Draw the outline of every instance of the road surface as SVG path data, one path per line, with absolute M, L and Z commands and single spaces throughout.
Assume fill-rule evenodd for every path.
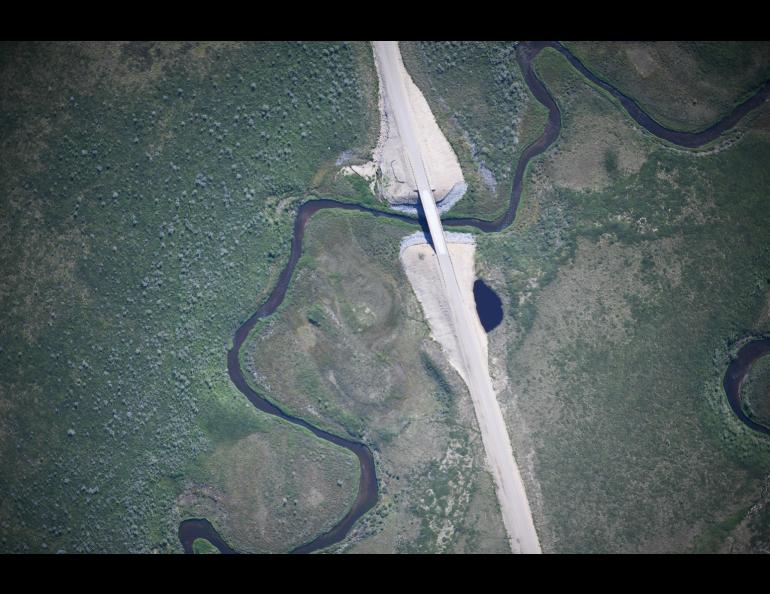
M 401 58 L 397 42 L 391 41 L 373 41 L 376 57 L 390 106 L 410 164 L 436 253 L 447 299 L 465 370 L 465 379 L 471 395 L 485 450 L 495 482 L 502 515 L 513 552 L 541 553 L 540 546 L 521 477 L 515 461 L 503 416 L 494 392 L 470 311 L 464 306 L 461 292 L 447 247 L 441 222 L 429 180 L 429 173 L 425 165 L 416 136 L 412 113 L 404 81 L 400 75 L 399 62 Z

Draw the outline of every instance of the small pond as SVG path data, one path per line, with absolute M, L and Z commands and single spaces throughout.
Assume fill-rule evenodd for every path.
M 473 291 L 477 312 L 482 325 L 485 331 L 489 332 L 500 324 L 503 318 L 503 312 L 502 303 L 498 295 L 481 279 L 478 279 L 474 282 Z

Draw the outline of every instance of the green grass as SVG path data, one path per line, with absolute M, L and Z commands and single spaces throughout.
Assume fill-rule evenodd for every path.
M 748 508 L 739 510 L 723 521 L 708 527 L 698 538 L 696 542 L 694 552 L 702 554 L 716 553 L 721 545 L 730 534 L 741 522 L 745 518 Z
M 770 77 L 770 44 L 760 41 L 689 41 L 679 42 L 565 42 L 566 46 L 592 71 L 638 102 L 644 110 L 661 124 L 675 129 L 693 131 L 704 129 L 731 112 L 735 105 L 743 101 Z
M 231 407 L 238 398 L 250 406 L 228 383 L 225 356 L 233 331 L 267 295 L 288 255 L 294 209 L 344 150 L 365 158 L 378 134 L 371 110 L 373 65 L 368 43 L 154 44 L 144 49 L 116 44 L 5 44 L 0 52 L 0 71 L 7 83 L 0 104 L 1 159 L 0 196 L 3 284 L 0 297 L 4 335 L 0 346 L 1 462 L 0 551 L 64 552 L 179 551 L 174 515 L 175 500 L 185 485 L 185 470 L 198 457 L 255 429 L 259 414 L 243 420 Z M 358 199 L 354 187 L 346 199 Z
M 484 466 L 480 439 L 474 427 L 472 405 L 461 379 L 448 365 L 437 345 L 428 338 L 428 327 L 399 261 L 399 240 L 416 229 L 399 221 L 378 220 L 367 214 L 324 211 L 317 214 L 307 227 L 303 247 L 305 255 L 296 270 L 283 307 L 249 338 L 242 350 L 242 365 L 254 387 L 288 411 L 334 433 L 364 441 L 374 451 L 381 494 L 377 506 L 360 521 L 349 538 L 333 551 L 383 552 L 406 551 L 434 552 L 466 550 L 475 533 L 480 551 L 505 550 L 493 486 Z
M 193 543 L 193 550 L 194 554 L 219 554 L 219 550 L 207 540 L 202 538 L 196 538 Z
M 524 82 L 516 60 L 516 42 L 429 41 L 425 42 L 403 42 L 399 44 L 408 71 L 425 96 L 441 128 L 458 156 L 468 187 L 467 195 L 452 209 L 452 216 L 470 216 L 487 219 L 495 218 L 504 212 L 509 202 L 515 164 L 522 150 L 539 136 L 548 113 L 534 98 Z
M 526 433 L 511 431 L 517 457 L 533 456 L 534 472 L 527 491 L 541 494 L 541 539 L 545 550 L 568 552 L 688 551 L 706 542 L 716 545 L 734 526 L 739 513 L 755 503 L 770 466 L 770 442 L 742 425 L 730 412 L 720 383 L 729 359 L 729 345 L 744 336 L 768 330 L 759 317 L 768 300 L 770 222 L 767 193 L 770 140 L 763 131 L 747 132 L 740 143 L 710 156 L 693 157 L 638 132 L 620 106 L 577 76 L 563 57 L 547 49 L 536 59 L 536 68 L 562 108 L 564 126 L 558 141 L 531 169 L 517 222 L 510 231 L 479 240 L 482 268 L 505 280 L 510 314 L 501 329 L 509 346 L 508 372 Z M 573 169 L 581 148 L 596 155 L 584 170 Z M 607 164 L 606 149 L 619 154 L 616 164 Z
M 0 105 L 0 236 L 3 240 L 0 365 L 0 550 L 7 552 L 181 551 L 175 529 L 187 514 L 208 516 L 235 547 L 283 551 L 331 525 L 349 507 L 357 466 L 347 453 L 255 410 L 228 382 L 225 357 L 234 331 L 266 298 L 287 258 L 294 209 L 312 194 L 377 205 L 360 179 L 335 177 L 337 157 L 366 160 L 377 137 L 376 96 L 368 44 L 27 44 L 2 45 L 0 71 L 6 82 Z M 499 397 L 507 405 L 516 393 L 511 433 L 546 551 L 677 551 L 719 548 L 729 535 L 760 551 L 767 541 L 767 505 L 747 520 L 748 537 L 737 529 L 739 513 L 756 503 L 770 464 L 768 440 L 749 431 L 731 414 L 720 385 L 730 354 L 741 337 L 770 331 L 766 315 L 770 224 L 767 129 L 748 130 L 734 147 L 698 158 L 641 134 L 613 100 L 584 82 L 558 53 L 546 49 L 535 64 L 563 110 L 564 128 L 556 145 L 532 164 L 516 223 L 505 233 L 478 236 L 481 274 L 498 279 L 508 316 L 490 343 L 505 363 L 511 384 Z M 466 389 L 429 336 L 421 311 L 398 264 L 398 240 L 414 227 L 354 213 L 322 213 L 307 226 L 306 249 L 282 308 L 258 324 L 242 351 L 244 369 L 262 374 L 255 384 L 283 407 L 330 430 L 364 439 L 377 453 L 381 500 L 336 550 L 391 551 L 506 550 L 497 506 Z M 403 44 L 405 61 L 459 156 L 471 189 L 454 213 L 492 218 L 507 205 L 513 166 L 522 148 L 541 131 L 545 111 L 527 94 L 509 43 Z M 684 49 L 708 66 L 703 80 L 728 68 L 744 77 L 724 85 L 728 93 L 680 125 L 697 127 L 739 100 L 762 70 L 739 69 L 741 55 L 699 46 Z M 498 180 L 494 190 L 483 180 L 481 164 Z M 654 105 L 667 85 L 653 81 L 658 91 L 644 105 Z M 324 501 L 309 498 L 308 484 L 317 486 Z M 296 529 L 300 512 L 313 521 Z
M 187 468 L 185 488 L 178 500 L 178 517 L 206 517 L 230 546 L 240 551 L 257 553 L 286 552 L 331 529 L 350 508 L 358 493 L 359 463 L 356 455 L 331 443 L 319 440 L 309 431 L 275 418 L 252 412 L 250 416 L 259 418 L 262 426 L 241 437 L 219 441 L 211 452 L 201 457 Z

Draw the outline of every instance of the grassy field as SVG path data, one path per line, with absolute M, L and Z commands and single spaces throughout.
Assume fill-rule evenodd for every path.
M 494 219 L 508 207 L 513 179 L 514 165 L 522 150 L 540 135 L 548 113 L 531 94 L 518 67 L 515 42 L 430 42 L 400 42 L 401 52 L 408 71 L 427 99 L 440 127 L 458 155 L 468 186 L 468 193 L 452 210 L 452 215 Z
M 3 332 L 0 352 L 0 551 L 9 552 L 181 551 L 176 534 L 177 498 L 194 484 L 193 478 L 217 462 L 276 473 L 281 463 L 298 470 L 309 462 L 290 448 L 306 448 L 309 440 L 281 424 L 266 424 L 228 381 L 224 354 L 235 329 L 261 303 L 288 254 L 294 207 L 310 193 L 337 183 L 338 197 L 363 198 L 356 187 L 341 185 L 329 174 L 340 157 L 366 159 L 377 137 L 373 60 L 367 43 L 128 44 L 4 42 L 0 48 L 0 235 L 2 239 L 0 299 Z M 230 439 L 207 424 L 230 401 L 242 400 L 243 423 L 254 425 L 236 450 Z M 243 502 L 248 481 L 235 485 L 226 474 L 214 478 L 227 497 Z M 343 450 L 327 453 L 326 465 L 348 473 L 349 457 Z M 278 444 L 288 449 L 262 469 L 264 451 Z M 297 539 L 290 533 L 285 541 L 272 540 L 280 551 Z M 346 507 L 349 489 L 334 510 Z
M 746 123 L 750 125 L 731 148 L 695 154 L 671 148 L 639 130 L 615 102 L 585 82 L 557 52 L 546 49 L 536 60 L 537 73 L 551 89 L 563 113 L 563 128 L 556 145 L 532 165 L 516 223 L 507 233 L 480 237 L 480 270 L 504 300 L 507 317 L 491 337 L 490 351 L 499 353 L 511 383 L 500 395 L 524 477 L 544 550 L 567 552 L 624 552 L 763 549 L 768 544 L 766 480 L 770 471 L 770 440 L 747 429 L 732 415 L 721 387 L 723 374 L 740 338 L 770 330 L 768 315 L 770 266 L 769 131 L 766 109 Z
M 229 545 L 239 551 L 256 553 L 285 552 L 332 528 L 352 505 L 358 490 L 359 464 L 355 454 L 318 439 L 308 431 L 275 418 L 244 410 L 251 405 L 240 399 L 232 401 L 229 410 L 222 406 L 214 413 L 205 415 L 204 425 L 208 430 L 216 449 L 185 470 L 186 487 L 177 499 L 176 512 L 180 519 L 187 517 L 206 517 Z
M 430 337 L 419 305 L 398 261 L 399 240 L 414 229 L 402 223 L 377 221 L 366 214 L 321 212 L 307 226 L 303 255 L 284 305 L 259 331 L 254 332 L 244 352 L 244 370 L 256 387 L 291 411 L 333 432 L 364 440 L 374 451 L 380 485 L 380 501 L 335 551 L 366 552 L 487 552 L 508 550 L 491 479 L 484 466 L 484 456 L 470 399 L 464 385 Z
M 217 548 L 211 544 L 208 540 L 200 538 L 196 538 L 193 543 L 193 550 L 195 554 L 218 554 L 219 552 Z
M 2 240 L 0 296 L 0 552 L 180 552 L 176 531 L 180 518 L 205 515 L 235 549 L 283 552 L 326 529 L 349 508 L 357 487 L 358 463 L 348 452 L 254 409 L 228 380 L 225 357 L 233 332 L 264 300 L 288 254 L 294 208 L 312 194 L 376 204 L 361 182 L 335 175 L 339 163 L 365 161 L 378 135 L 374 63 L 367 43 L 63 44 L 0 44 L 0 236 Z M 502 234 L 479 236 L 478 268 L 503 300 L 507 317 L 490 335 L 491 366 L 545 551 L 770 551 L 770 440 L 748 430 L 731 413 L 720 385 L 726 366 L 745 337 L 770 331 L 770 171 L 770 107 L 750 116 L 730 141 L 696 153 L 673 148 L 640 131 L 611 98 L 584 81 L 556 51 L 545 50 L 535 64 L 562 108 L 564 127 L 556 145 L 531 166 L 515 226 Z M 381 497 L 335 552 L 492 552 L 508 550 L 468 393 L 433 341 L 398 260 L 398 242 L 412 227 L 355 213 L 322 212 L 308 224 L 304 253 L 282 309 L 259 325 L 242 351 L 245 373 L 269 398 L 321 427 L 366 441 L 375 453 Z M 404 59 L 461 160 L 470 190 L 454 212 L 492 218 L 507 206 L 514 160 L 543 127 L 544 113 L 523 86 L 511 43 L 403 43 Z M 626 84 L 608 69 L 606 77 L 677 127 L 701 128 L 725 111 L 766 76 L 765 46 L 682 47 L 699 66 L 681 74 L 668 49 L 651 56 L 657 75 Z M 592 65 L 624 69 L 601 48 L 571 46 Z M 763 385 L 761 364 L 751 386 Z
M 565 42 L 566 46 L 592 71 L 638 102 L 647 113 L 663 125 L 678 130 L 696 131 L 706 128 L 732 111 L 733 107 L 747 98 L 757 87 L 770 78 L 770 43 L 762 41 L 652 42 L 635 41 L 631 42 Z

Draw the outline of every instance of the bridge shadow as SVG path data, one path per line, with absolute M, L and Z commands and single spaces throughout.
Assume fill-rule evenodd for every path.
M 426 237 L 428 244 L 433 248 L 435 253 L 435 247 L 432 236 L 430 232 L 427 220 L 424 209 L 422 205 L 422 201 L 418 200 L 416 207 L 417 212 L 418 224 L 420 225 L 421 229 Z

